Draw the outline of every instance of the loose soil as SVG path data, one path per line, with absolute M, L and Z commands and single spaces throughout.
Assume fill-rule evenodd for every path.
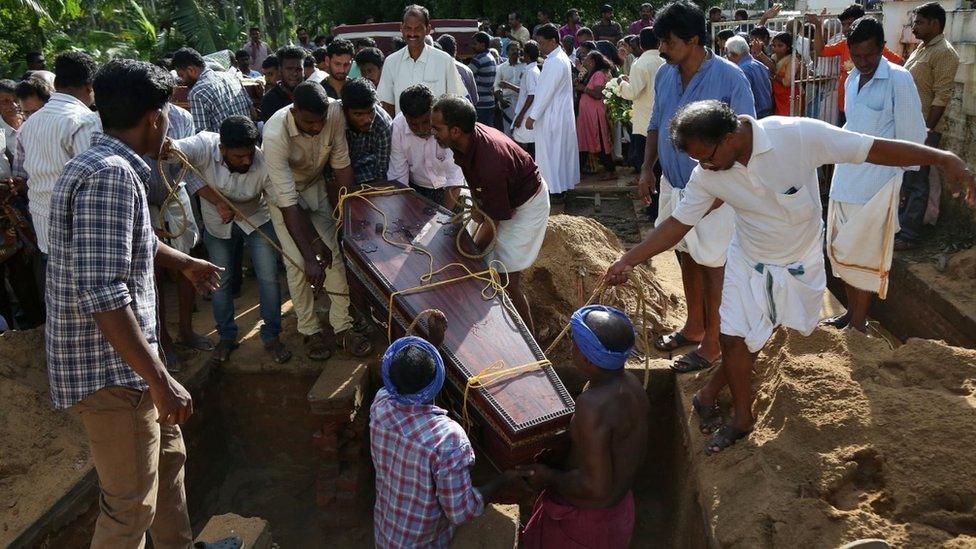
M 970 318 L 976 318 L 976 247 L 947 256 L 944 270 L 938 270 L 937 264 L 930 262 L 916 263 L 909 266 L 910 270 L 938 290 L 964 314 Z
M 705 439 L 697 434 L 696 417 L 687 419 L 695 477 L 715 541 L 722 547 L 832 547 L 861 538 L 882 538 L 899 547 L 976 547 L 976 457 L 971 440 L 976 419 L 976 351 L 916 338 L 893 350 L 887 342 L 852 331 L 818 329 L 809 338 L 788 329 L 776 333 L 760 356 L 753 378 L 757 423 L 749 439 L 714 457 L 704 456 Z M 678 378 L 685 403 L 704 382 L 706 376 Z
M 600 205 L 596 205 L 594 197 L 583 195 L 572 195 L 565 204 L 565 214 L 593 219 L 612 231 L 621 241 L 630 244 L 637 244 L 641 239 L 638 220 L 632 200 L 625 193 L 602 193 Z

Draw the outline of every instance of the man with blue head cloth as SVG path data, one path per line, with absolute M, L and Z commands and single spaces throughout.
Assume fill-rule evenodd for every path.
M 489 494 L 514 477 L 514 473 L 507 474 L 482 487 L 472 486 L 470 472 L 475 460 L 474 451 L 463 428 L 447 416 L 447 412 L 433 403 L 444 382 L 445 374 L 443 361 L 436 347 L 442 343 L 446 324 L 443 314 L 438 312 L 428 323 L 429 341 L 409 335 L 394 341 L 384 355 L 382 365 L 383 388 L 378 391 L 370 410 L 370 439 L 373 461 L 376 471 L 376 501 L 374 509 L 375 544 L 378 548 L 449 547 L 455 527 L 482 514 Z
M 641 382 L 624 368 L 635 342 L 635 332 L 630 320 L 622 311 L 602 305 L 590 305 L 576 311 L 571 320 L 574 364 L 589 379 L 583 391 L 576 399 L 576 410 L 570 426 L 571 445 L 570 466 L 563 470 L 555 470 L 539 463 L 523 467 L 518 471 L 533 487 L 543 488 L 522 536 L 526 548 L 606 547 L 628 547 L 634 527 L 634 501 L 631 489 L 645 455 L 648 430 L 649 402 Z

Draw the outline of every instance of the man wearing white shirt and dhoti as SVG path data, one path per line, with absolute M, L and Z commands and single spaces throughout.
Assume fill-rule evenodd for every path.
M 536 148 L 536 161 L 542 177 L 548 185 L 550 193 L 559 196 L 575 187 L 580 179 L 579 156 L 573 100 L 573 92 L 570 61 L 559 44 L 559 31 L 553 24 L 538 27 L 535 37 L 542 54 L 546 56 L 537 84 L 534 100 L 525 123 L 527 129 L 537 131 Z
M 653 27 L 648 27 L 640 31 L 640 42 L 643 52 L 631 67 L 630 74 L 623 77 L 623 81 L 620 85 L 620 96 L 633 102 L 633 112 L 631 120 L 633 129 L 633 134 L 631 138 L 631 161 L 638 175 L 642 168 L 649 124 L 654 103 L 654 83 L 658 69 L 665 64 L 658 51 L 658 40 L 653 31 Z
M 898 211 L 903 168 L 865 164 L 837 164 L 833 175 L 827 219 L 826 248 L 834 276 L 841 278 L 845 284 L 847 313 L 823 322 L 836 327 L 851 327 L 864 332 L 872 293 L 884 300 L 888 289 L 888 274 L 891 266 L 895 235 L 899 229 Z M 918 92 L 911 74 L 905 69 L 883 58 L 884 38 L 883 27 L 876 19 L 864 17 L 854 22 L 848 34 L 847 42 L 855 68 L 850 73 L 845 85 L 845 129 L 874 136 L 923 143 L 927 132 Z
M 230 268 L 235 247 L 243 243 L 247 245 L 259 286 L 260 312 L 263 323 L 260 329 L 260 336 L 266 351 L 277 364 L 287 362 L 292 355 L 280 340 L 281 324 L 281 293 L 278 275 L 278 242 L 265 197 L 271 187 L 262 151 L 256 146 L 259 135 L 258 129 L 248 117 L 233 115 L 224 120 L 218 133 L 204 131 L 193 136 L 171 142 L 169 148 L 183 153 L 189 161 L 207 180 L 195 193 L 201 197 L 200 207 L 205 229 L 203 239 L 212 262 L 223 268 L 219 289 L 212 294 L 213 314 L 219 338 L 210 362 L 215 365 L 227 362 L 232 351 L 238 347 L 238 332 L 230 280 L 232 273 Z
M 417 84 L 425 84 L 437 97 L 446 94 L 464 95 L 465 90 L 455 65 L 453 57 L 427 43 L 432 30 L 428 9 L 413 3 L 405 8 L 402 20 L 401 33 L 407 45 L 385 58 L 377 91 L 377 95 L 383 107 L 393 118 L 399 111 L 399 97 L 403 90 Z
M 512 139 L 526 150 L 535 158 L 535 131 L 525 127 L 525 118 L 534 101 L 538 80 L 541 72 L 538 64 L 539 46 L 533 39 L 523 45 L 523 54 L 522 73 L 515 108 L 515 118 L 513 122 L 511 135 Z
M 753 425 L 750 375 L 757 355 L 777 327 L 784 326 L 808 335 L 817 327 L 826 280 L 821 238 L 823 228 L 817 169 L 824 164 L 869 163 L 888 166 L 939 165 L 950 183 L 963 182 L 970 206 L 976 201 L 973 173 L 955 154 L 909 142 L 884 139 L 850 132 L 815 119 L 777 116 L 757 120 L 749 116 L 738 117 L 725 103 L 709 100 L 691 103 L 681 108 L 670 122 L 670 136 L 676 147 L 698 161 L 678 207 L 642 241 L 609 267 L 604 279 L 611 284 L 623 284 L 632 268 L 676 245 L 720 200 L 735 211 L 735 231 L 728 253 L 722 294 L 720 340 L 723 359 L 721 366 L 692 400 L 702 434 L 714 433 L 704 449 L 710 455 L 721 451 L 748 435 Z M 733 414 L 727 424 L 716 402 L 717 395 L 728 384 L 733 400 Z
M 425 86 L 421 84 L 410 87 L 400 94 L 399 100 L 401 109 L 393 121 L 391 132 L 391 148 L 387 179 L 414 188 L 419 194 L 453 210 L 457 202 L 465 183 L 461 168 L 455 163 L 452 149 L 440 146 L 434 136 L 431 124 L 431 111 L 434 101 L 434 94 Z

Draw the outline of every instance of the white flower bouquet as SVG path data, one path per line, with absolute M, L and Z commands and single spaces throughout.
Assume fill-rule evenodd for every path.
M 620 94 L 621 77 L 616 77 L 610 79 L 604 87 L 603 92 L 607 114 L 609 119 L 614 122 L 629 123 L 631 119 L 633 110 L 631 101 L 623 98 Z

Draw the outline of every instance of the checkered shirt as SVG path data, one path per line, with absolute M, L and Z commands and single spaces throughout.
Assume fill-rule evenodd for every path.
M 251 116 L 251 99 L 238 78 L 229 73 L 214 71 L 208 68 L 203 70 L 198 79 L 188 93 L 188 100 L 196 132 L 207 131 L 218 133 L 221 123 L 228 117 L 234 115 Z
M 472 486 L 469 471 L 475 460 L 474 452 L 466 435 L 460 425 L 447 417 L 447 411 L 433 405 L 411 406 L 395 402 L 382 388 L 377 394 L 370 411 L 370 433 L 372 457 L 376 471 L 376 502 L 374 510 L 375 545 L 380 549 L 393 548 L 421 547 L 448 548 L 455 526 L 479 516 L 485 510 L 481 493 Z
M 153 264 L 158 242 L 151 226 L 146 195 L 150 170 L 146 163 L 121 141 L 99 132 L 92 137 L 92 147 L 68 162 L 56 184 L 51 204 L 49 257 L 46 293 L 47 316 L 46 337 L 47 364 L 53 403 L 56 408 L 66 408 L 104 387 L 119 386 L 145 391 L 147 385 L 114 349 L 96 325 L 93 314 L 131 306 L 139 327 L 153 349 L 159 344 Z
M 374 108 L 375 114 L 369 132 L 363 133 L 347 125 L 346 134 L 350 159 L 354 172 L 355 180 L 357 184 L 386 179 L 390 159 L 392 136 L 392 119 L 378 103 Z

